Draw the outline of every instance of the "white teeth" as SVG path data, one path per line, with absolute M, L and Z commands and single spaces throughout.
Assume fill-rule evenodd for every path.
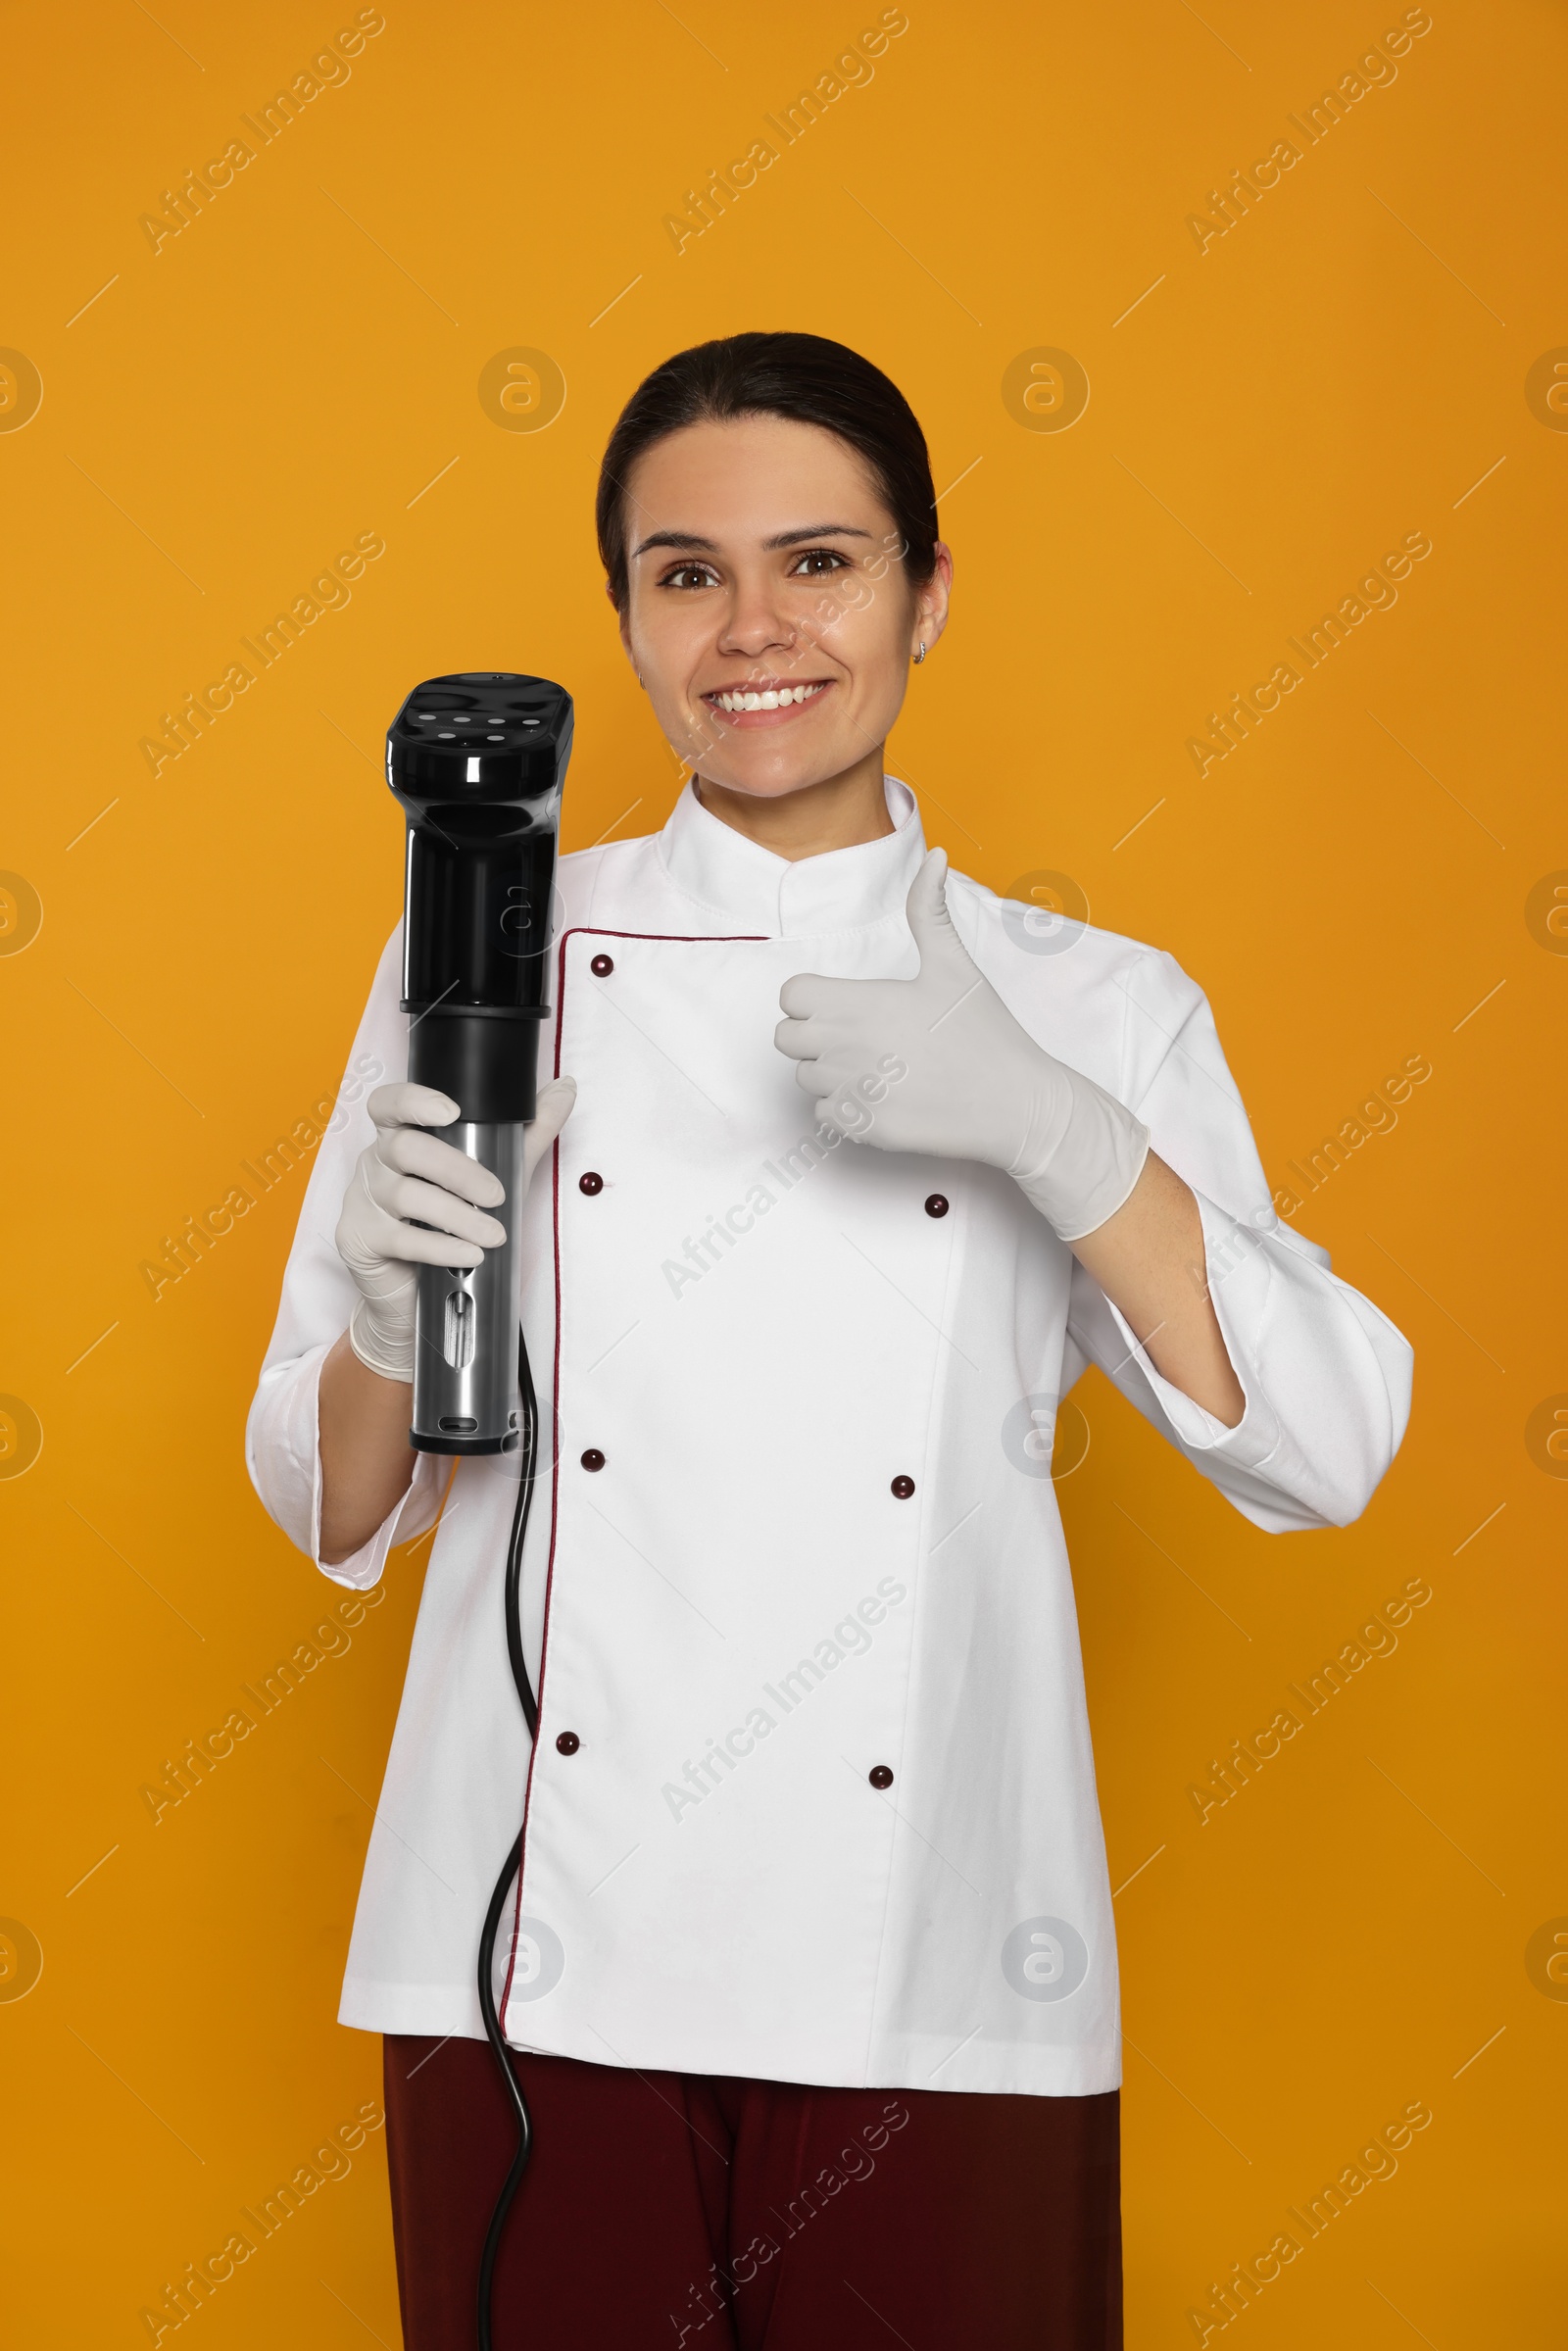
M 722 692 L 710 698 L 723 710 L 732 713 L 763 710 L 772 710 L 808 701 L 821 691 L 823 682 L 781 689 Z

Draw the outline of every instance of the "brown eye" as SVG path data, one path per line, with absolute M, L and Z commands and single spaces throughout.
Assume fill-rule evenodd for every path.
M 848 560 L 836 551 L 825 549 L 808 550 L 800 560 L 796 568 L 796 576 L 818 577 L 844 566 Z

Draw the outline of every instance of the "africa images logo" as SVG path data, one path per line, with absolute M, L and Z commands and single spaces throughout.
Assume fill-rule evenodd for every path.
M 1044 1915 L 1024 1920 L 1012 1929 L 1002 1945 L 1001 1964 L 1005 1981 L 1019 1996 L 1032 2001 L 1058 2001 L 1068 1999 L 1081 1985 L 1089 1971 L 1089 1952 L 1084 1938 L 1069 1922 L 1054 1916 Z

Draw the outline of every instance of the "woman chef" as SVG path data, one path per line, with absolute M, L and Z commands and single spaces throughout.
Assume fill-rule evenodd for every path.
M 695 771 L 662 832 L 567 857 L 523 1241 L 522 1320 L 555 1450 L 523 1554 L 523 1635 L 540 1715 L 531 1750 L 507 1666 L 501 1595 L 516 1456 L 449 1463 L 408 1447 L 416 1259 L 470 1264 L 501 1239 L 498 1181 L 437 1138 L 455 1102 L 389 1083 L 320 1146 L 249 1430 L 251 1473 L 270 1513 L 335 1582 L 360 1590 L 440 1514 L 350 1951 L 341 2021 L 385 2034 L 388 2144 L 405 2335 L 411 2351 L 468 2351 L 479 2246 L 514 2142 L 471 1975 L 496 1863 L 524 1822 L 521 1870 L 497 1955 L 496 1994 L 537 2136 L 496 2273 L 496 2341 L 590 2351 L 624 2345 L 1106 2351 L 1120 2336 L 1117 1961 L 1069 1574 L 1048 1457 L 1056 1405 L 1091 1359 L 1252 1524 L 1272 1532 L 1347 1524 L 1364 1509 L 1403 1435 L 1411 1358 L 1401 1335 L 1278 1217 L 1202 992 L 1164 952 L 1005 901 L 947 868 L 883 757 L 908 679 L 944 631 L 951 580 L 920 426 L 891 381 L 837 343 L 784 333 L 741 335 L 676 355 L 640 386 L 612 434 L 598 496 L 599 539 L 624 645 L 665 737 Z M 396 936 L 379 964 L 355 1051 L 406 1066 Z

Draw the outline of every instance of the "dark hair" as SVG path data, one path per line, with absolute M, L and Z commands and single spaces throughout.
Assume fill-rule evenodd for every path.
M 912 584 L 923 585 L 934 573 L 937 531 L 936 503 L 924 434 L 908 403 L 890 378 L 860 355 L 835 341 L 803 332 L 750 332 L 707 342 L 672 356 L 644 379 L 625 406 L 611 435 L 601 468 L 596 501 L 597 539 L 614 603 L 623 612 L 629 588 L 624 486 L 637 460 L 661 439 L 695 423 L 766 414 L 816 426 L 836 434 L 861 457 L 900 531 L 900 555 Z

